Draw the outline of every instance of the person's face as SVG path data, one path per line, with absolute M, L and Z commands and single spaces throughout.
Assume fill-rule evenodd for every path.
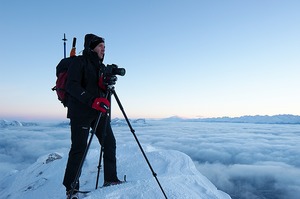
M 103 59 L 105 52 L 105 43 L 100 43 L 94 48 L 93 52 L 94 51 L 99 55 L 97 56 L 101 59 Z

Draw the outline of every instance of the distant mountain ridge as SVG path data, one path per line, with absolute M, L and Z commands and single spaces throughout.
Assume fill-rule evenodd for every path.
M 212 122 L 218 122 L 237 123 L 246 123 L 265 124 L 300 124 L 300 116 L 287 114 L 282 114 L 284 115 L 278 115 L 270 116 L 266 115 L 262 116 L 261 115 L 251 116 L 231 117 L 208 118 L 203 119 L 199 119 L 199 121 Z
M 0 120 L 0 128 L 11 127 L 15 127 L 30 126 L 36 126 L 39 124 L 32 122 L 22 122 L 14 120 L 13 121 L 5 120 Z
M 0 119 L 0 128 L 19 127 L 38 126 L 40 125 L 39 122 L 25 122 L 14 120 L 10 120 Z M 149 125 L 146 123 L 146 119 L 142 118 L 137 118 L 139 119 L 129 119 L 129 121 L 130 123 L 135 125 L 136 126 L 144 126 Z M 114 118 L 111 121 L 111 125 L 114 126 L 126 126 L 127 124 L 126 119 Z M 61 122 L 49 124 L 48 125 L 56 127 L 67 127 L 67 129 L 70 125 L 69 121 L 64 121 L 62 122 Z
M 179 122 L 183 121 L 200 122 L 213 122 L 234 123 L 245 123 L 266 124 L 300 124 L 300 116 L 296 115 L 286 114 L 282 114 L 278 115 L 271 116 L 265 115 L 261 115 L 249 116 L 249 115 L 238 117 L 226 117 L 206 118 L 186 119 L 175 116 L 167 118 L 161 119 L 165 121 Z
M 210 122 L 233 123 L 243 123 L 266 124 L 300 124 L 300 115 L 284 114 L 276 115 L 271 116 L 265 115 L 261 115 L 249 116 L 249 115 L 238 117 L 228 117 L 202 118 L 186 119 L 178 116 L 174 116 L 157 120 L 173 122 L 184 122 L 188 121 L 193 122 Z M 14 127 L 31 126 L 38 126 L 38 124 L 34 122 L 22 122 L 14 120 L 10 121 L 2 119 L 0 122 L 0 128 Z M 142 126 L 148 125 L 147 123 L 147 119 L 143 118 L 139 118 L 137 119 L 130 119 L 129 122 L 135 125 Z M 112 126 L 122 126 L 127 125 L 126 119 L 115 118 L 111 120 Z M 59 126 L 63 126 L 68 127 L 70 122 L 63 122 L 55 125 Z

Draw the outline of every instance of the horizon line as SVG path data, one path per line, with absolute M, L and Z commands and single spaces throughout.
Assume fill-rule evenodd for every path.
M 186 117 L 175 115 L 170 116 L 166 117 L 132 117 L 127 119 L 151 119 L 155 120 L 166 119 L 176 118 L 181 119 L 213 119 L 230 118 L 235 119 L 233 118 L 250 117 L 265 117 L 284 116 L 293 116 L 300 117 L 300 113 L 299 115 L 295 114 L 276 114 L 272 115 L 264 114 L 258 114 L 254 115 L 250 115 L 232 116 L 226 116 L 206 117 L 202 116 L 194 117 Z M 29 121 L 35 120 L 42 121 L 54 121 L 65 120 L 69 120 L 69 118 L 63 117 L 65 118 L 57 117 L 38 117 L 14 116 L 5 116 L 7 117 L 0 116 L 0 120 L 5 120 L 18 121 L 22 120 Z M 122 119 L 122 117 L 121 117 L 115 116 L 117 117 L 112 117 L 112 119 Z

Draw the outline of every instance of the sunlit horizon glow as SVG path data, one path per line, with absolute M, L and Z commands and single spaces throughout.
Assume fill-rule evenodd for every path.
M 287 114 L 300 115 L 300 95 L 298 91 L 300 86 L 300 42 L 299 38 L 300 32 L 300 1 L 292 0 L 286 2 L 275 0 L 260 1 L 256 0 L 247 2 L 234 0 L 210 2 L 206 1 L 165 1 L 145 2 L 135 1 L 129 4 L 125 2 L 93 2 L 93 6 L 89 5 L 89 9 L 81 9 L 87 5 L 82 2 L 65 1 L 37 2 L 30 0 L 25 2 L 5 2 L 0 5 L 0 21 L 2 25 L 1 41 L 0 78 L 1 91 L 0 118 L 51 119 L 62 119 L 66 117 L 66 110 L 57 99 L 56 95 L 51 89 L 55 83 L 55 67 L 63 56 L 63 33 L 67 36 L 67 54 L 69 54 L 72 38 L 77 36 L 77 54 L 83 49 L 83 41 L 85 33 L 95 33 L 105 38 L 106 46 L 105 64 L 114 63 L 126 69 L 126 76 L 119 77 L 115 89 L 129 118 L 162 118 L 176 116 L 189 118 L 206 117 L 237 117 L 245 115 L 270 115 Z M 112 117 L 123 117 L 117 105 L 113 102 Z
M 135 114 L 130 115 L 129 116 L 127 112 L 126 115 L 129 119 L 141 119 L 139 118 L 148 119 L 162 119 L 174 117 L 185 119 L 194 119 L 215 118 L 222 118 L 224 117 L 235 118 L 247 116 L 266 116 L 287 115 L 291 115 L 300 116 L 300 115 L 287 113 L 283 114 L 254 114 L 234 115 L 213 115 L 207 116 L 199 115 L 192 117 L 181 115 L 161 115 L 154 117 L 156 116 L 150 115 L 152 116 L 146 115 L 133 115 Z M 30 122 L 39 121 L 56 121 L 67 120 L 66 116 L 63 114 L 58 114 L 54 113 L 52 114 L 48 113 L 48 114 L 41 115 L 37 114 L 21 114 L 17 115 L 13 114 L 6 114 L 0 115 L 0 120 L 6 120 L 10 121 L 14 120 L 21 121 L 32 121 Z M 117 113 L 119 114 L 112 114 L 112 118 L 123 118 L 125 119 L 123 114 L 121 113 Z

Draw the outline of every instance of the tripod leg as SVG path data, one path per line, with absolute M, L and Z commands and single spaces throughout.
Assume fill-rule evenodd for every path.
M 106 132 L 108 123 L 108 119 L 110 119 L 110 116 L 106 116 L 105 121 L 105 125 L 102 131 L 102 136 L 101 149 L 100 154 L 98 167 L 97 167 L 98 169 L 96 181 L 96 184 L 95 189 L 99 188 L 98 187 L 99 178 L 101 166 L 102 159 L 102 155 L 104 150 L 104 144 L 106 136 Z
M 110 107 L 108 115 L 106 115 L 105 121 L 105 125 L 102 131 L 102 140 L 100 144 L 101 144 L 101 148 L 99 160 L 97 176 L 96 180 L 96 184 L 95 189 L 99 188 L 98 187 L 100 172 L 101 168 L 102 156 L 104 155 L 102 155 L 104 151 L 104 144 L 106 136 L 106 132 L 108 123 L 108 119 L 110 122 L 111 118 L 111 109 Z M 111 102 L 111 89 L 108 89 L 108 91 L 107 96 L 106 96 L 109 101 Z
M 95 189 L 99 188 L 98 187 L 99 178 L 101 166 L 102 156 L 103 152 L 103 148 L 105 147 L 101 146 L 100 156 L 99 159 L 99 163 L 97 169 L 98 167 L 98 171 L 97 176 Z
M 132 127 L 121 103 L 114 89 L 112 87 L 112 93 L 114 96 L 121 111 L 131 131 L 141 151 L 150 169 L 158 184 L 162 192 L 166 199 L 167 199 L 167 197 L 157 177 L 157 175 L 154 171 L 144 151 L 135 133 L 135 131 Z

